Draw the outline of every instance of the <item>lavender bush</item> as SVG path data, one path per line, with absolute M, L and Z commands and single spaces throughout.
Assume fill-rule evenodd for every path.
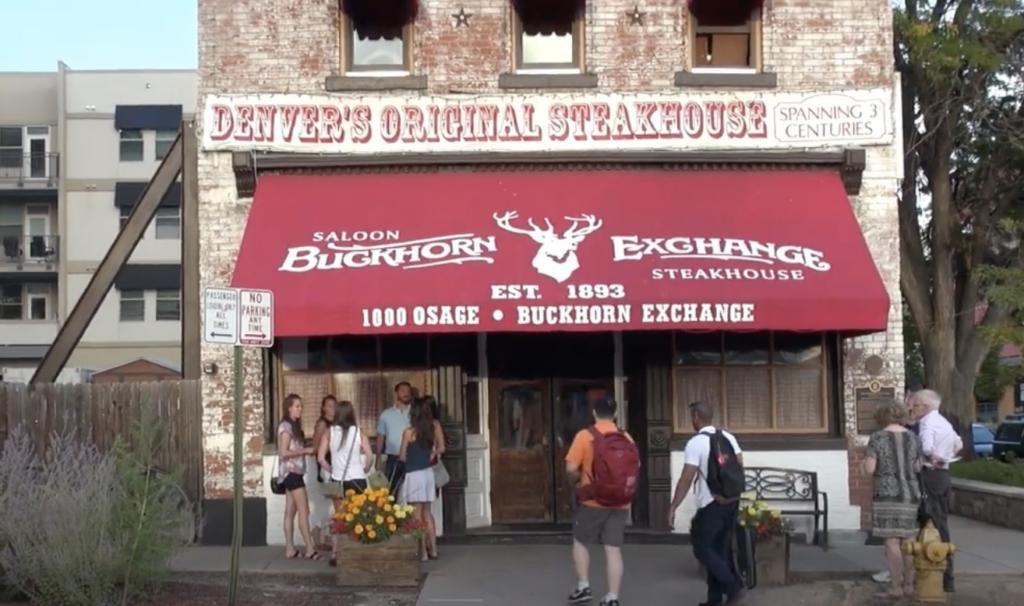
M 107 454 L 69 433 L 52 435 L 46 453 L 37 452 L 27 434 L 17 429 L 3 445 L 0 463 L 0 563 L 7 582 L 42 606 L 109 606 L 132 603 L 153 583 L 169 573 L 171 560 L 185 547 L 180 530 L 191 523 L 193 514 L 180 506 L 176 474 L 155 474 L 155 457 L 160 428 L 143 423 L 137 428 L 131 451 L 122 440 Z

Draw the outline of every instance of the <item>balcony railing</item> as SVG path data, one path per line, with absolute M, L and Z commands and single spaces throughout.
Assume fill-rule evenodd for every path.
M 58 252 L 59 236 L 6 236 L 0 237 L 0 265 L 15 265 L 22 269 L 36 269 L 35 265 L 40 265 L 47 269 L 52 269 L 58 258 Z
M 6 149 L 0 148 L 0 183 L 14 183 L 23 188 L 26 184 L 39 184 L 48 187 L 55 187 L 59 176 L 59 154 L 55 152 L 23 154 L 19 149 Z

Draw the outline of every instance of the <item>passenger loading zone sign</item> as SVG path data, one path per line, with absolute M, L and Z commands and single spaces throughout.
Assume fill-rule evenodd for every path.
M 214 344 L 270 348 L 274 342 L 274 314 L 273 293 L 269 291 L 226 288 L 206 288 L 203 295 L 204 307 L 203 335 L 205 343 Z

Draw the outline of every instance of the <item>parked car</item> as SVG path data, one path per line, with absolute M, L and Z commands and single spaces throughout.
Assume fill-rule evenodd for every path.
M 1008 454 L 1018 459 L 1024 459 L 1024 419 L 1007 417 L 998 427 L 994 435 L 992 442 L 992 456 L 998 459 L 1005 459 Z
M 987 458 L 992 456 L 993 452 L 993 441 L 995 434 L 989 427 L 981 423 L 972 423 L 972 436 L 974 455 L 977 457 L 982 457 Z

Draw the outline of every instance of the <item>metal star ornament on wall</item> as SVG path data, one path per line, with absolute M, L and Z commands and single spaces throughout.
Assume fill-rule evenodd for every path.
M 455 22 L 455 28 L 463 26 L 469 27 L 470 23 L 470 19 L 473 15 L 466 12 L 464 8 L 460 8 L 459 12 L 451 15 Z
M 631 19 L 631 25 L 644 25 L 644 18 L 646 13 L 640 11 L 638 6 L 634 6 L 634 10 L 627 12 L 627 16 Z

